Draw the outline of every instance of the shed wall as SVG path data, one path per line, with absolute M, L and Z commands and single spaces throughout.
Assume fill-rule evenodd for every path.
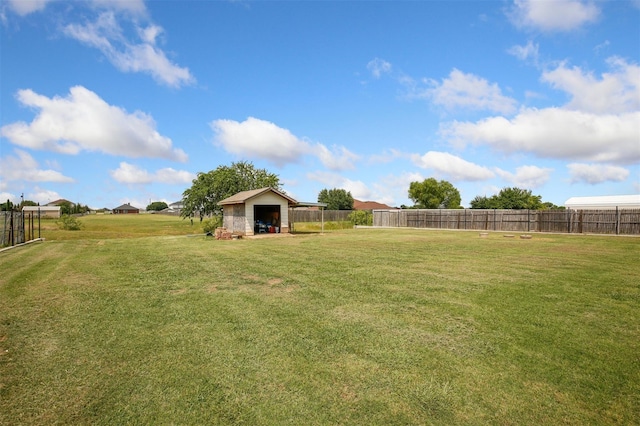
M 228 230 L 235 233 L 240 233 L 244 234 L 246 231 L 244 223 L 245 221 L 245 205 L 243 204 L 225 205 L 223 212 L 223 226 Z
M 288 206 L 288 200 L 285 199 L 272 192 L 268 192 L 249 200 L 247 199 L 245 213 L 246 217 L 245 228 L 246 235 L 254 235 L 254 225 L 255 221 L 254 212 L 254 207 L 257 205 L 280 205 L 280 233 L 289 233 Z

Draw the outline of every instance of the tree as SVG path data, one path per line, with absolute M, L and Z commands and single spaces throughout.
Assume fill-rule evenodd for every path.
M 325 189 L 321 190 L 318 196 L 318 202 L 327 204 L 327 210 L 353 210 L 354 200 L 350 192 L 345 191 L 347 190 L 334 188 L 329 190 Z
M 541 196 L 532 194 L 531 190 L 527 190 L 515 187 L 503 188 L 498 194 L 488 198 L 485 196 L 476 196 L 470 203 L 471 209 L 525 209 L 536 210 L 546 208 L 541 200 Z
M 165 209 L 169 207 L 168 206 L 166 202 L 160 201 L 157 201 L 150 203 L 146 208 L 147 211 L 160 211 Z
M 450 182 L 443 180 L 438 181 L 434 178 L 429 178 L 421 182 L 411 182 L 408 193 L 409 198 L 414 202 L 417 208 L 432 209 L 442 208 L 453 209 L 461 208 L 461 197 L 459 192 Z
M 71 202 L 67 201 L 64 201 L 59 203 L 60 211 L 61 211 L 61 215 L 69 215 L 74 213 L 73 209 L 74 207 Z
M 470 203 L 470 209 L 494 209 L 497 204 L 497 200 L 495 196 L 489 198 L 485 196 L 476 196 Z
M 543 205 L 542 209 L 547 210 L 566 210 L 566 207 L 562 206 L 558 206 L 551 202 L 545 202 L 541 204 Z
M 183 218 L 191 217 L 198 214 L 202 217 L 208 215 L 218 215 L 222 213 L 218 202 L 239 192 L 267 187 L 282 191 L 278 176 L 269 172 L 265 169 L 256 169 L 252 163 L 243 161 L 234 163 L 229 166 L 221 166 L 206 173 L 200 172 L 192 182 L 192 186 L 183 192 L 183 208 L 181 214 Z
M 7 200 L 6 203 L 4 203 L 0 204 L 0 211 L 11 211 L 13 208 L 13 203 L 9 200 Z
M 358 225 L 373 226 L 373 214 L 371 211 L 363 210 L 355 210 L 350 213 L 348 217 L 349 221 L 354 225 Z

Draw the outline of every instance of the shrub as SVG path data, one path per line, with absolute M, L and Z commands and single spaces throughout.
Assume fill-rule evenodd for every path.
M 373 226 L 373 216 L 372 212 L 367 211 L 363 210 L 355 210 L 350 213 L 348 217 L 353 225 L 360 225 Z
M 84 227 L 81 221 L 75 217 L 68 215 L 63 215 L 57 222 L 60 229 L 65 230 L 80 230 Z
M 210 218 L 209 219 L 203 220 L 202 225 L 203 230 L 205 233 L 209 233 L 213 234 L 216 228 L 222 226 L 222 221 L 220 216 L 214 216 Z

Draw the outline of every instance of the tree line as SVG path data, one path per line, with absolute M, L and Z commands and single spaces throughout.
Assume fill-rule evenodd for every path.
M 64 201 L 59 204 L 61 215 L 84 214 L 90 211 L 89 205 L 83 205 L 80 203 L 73 203 L 68 201 Z M 5 203 L 0 203 L 0 211 L 21 211 L 23 207 L 28 206 L 40 206 L 40 204 L 35 202 L 31 200 L 25 200 L 18 203 L 12 203 L 9 199 Z
M 211 171 L 198 173 L 191 186 L 183 192 L 181 217 L 186 218 L 213 216 L 221 216 L 222 209 L 218 202 L 239 192 L 268 187 L 284 193 L 279 176 L 264 169 L 256 168 L 250 161 L 233 162 L 230 166 L 220 166 Z M 428 178 L 422 181 L 411 182 L 408 191 L 408 197 L 414 204 L 410 206 L 401 206 L 401 208 L 422 209 L 462 209 L 460 191 L 448 181 Z M 543 202 L 541 196 L 532 194 L 531 190 L 507 186 L 491 197 L 477 195 L 470 203 L 471 209 L 563 209 L 549 202 Z M 353 210 L 354 198 L 348 190 L 337 188 L 325 188 L 318 193 L 317 202 L 326 204 L 328 210 Z M 147 210 L 166 209 L 166 204 L 156 204 L 148 205 Z

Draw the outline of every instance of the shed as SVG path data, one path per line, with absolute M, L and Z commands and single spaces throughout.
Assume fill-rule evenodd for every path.
M 640 209 L 640 194 L 636 194 L 632 195 L 601 196 L 571 197 L 565 202 L 565 206 L 567 209 L 580 210 L 610 210 L 618 208 L 621 209 Z
M 23 213 L 38 215 L 43 218 L 47 217 L 50 218 L 61 218 L 61 206 L 25 206 L 21 209 Z
M 124 204 L 120 206 L 113 209 L 112 212 L 114 214 L 137 214 L 139 213 L 139 209 L 130 205 L 131 204 Z
M 270 187 L 240 192 L 219 202 L 223 209 L 223 225 L 229 232 L 245 235 L 253 235 L 259 233 L 279 232 L 284 233 L 289 233 L 289 224 L 288 212 L 289 206 L 297 204 L 296 200 Z

